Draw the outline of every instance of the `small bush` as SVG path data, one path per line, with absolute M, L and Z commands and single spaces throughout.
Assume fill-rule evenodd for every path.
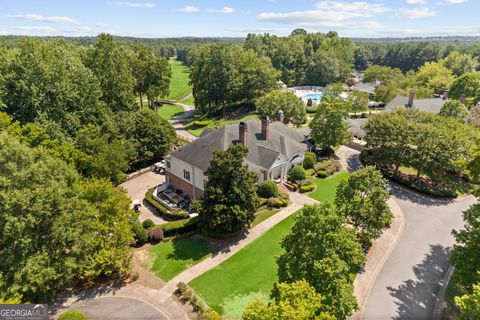
M 222 318 L 216 311 L 212 310 L 208 310 L 200 315 L 197 319 L 200 320 L 222 320 Z
M 315 170 L 313 169 L 308 169 L 305 171 L 307 176 L 313 176 L 315 174 Z
M 144 229 L 148 229 L 154 227 L 155 225 L 155 224 L 151 219 L 147 219 L 145 220 L 144 220 L 142 224 Z
M 278 198 L 286 200 L 289 200 L 289 197 L 287 193 L 279 192 L 278 197 Z
M 294 165 L 289 171 L 288 176 L 288 180 L 294 182 L 298 182 L 296 181 L 302 180 L 306 178 L 306 174 L 305 170 L 302 166 L 298 165 Z
M 274 181 L 270 180 L 265 180 L 260 186 L 259 184 L 258 190 L 257 192 L 259 196 L 265 198 L 276 197 L 278 194 L 278 189 L 277 185 Z
M 267 205 L 268 200 L 267 198 L 259 197 L 258 200 L 258 206 L 261 207 L 265 205 Z
M 318 172 L 317 170 L 316 176 L 319 178 L 327 178 L 328 176 L 328 172 L 325 170 L 319 170 Z
M 204 127 L 208 125 L 213 121 L 209 119 L 205 120 L 199 120 L 193 121 L 193 125 L 197 127 Z
M 303 168 L 306 169 L 313 169 L 316 162 L 317 162 L 317 158 L 314 152 L 306 152 L 303 164 Z
M 149 229 L 148 230 L 148 239 L 151 241 L 157 241 L 159 242 L 163 240 L 164 238 L 164 233 L 162 229 L 160 228 L 151 228 Z
M 140 223 L 135 223 L 133 227 L 133 229 L 134 237 L 137 242 L 137 244 L 142 244 L 146 242 L 148 238 L 148 235 L 147 230 L 144 229 Z
M 63 313 L 62 313 L 58 319 L 59 320 L 87 320 L 87 317 L 81 312 L 77 310 L 68 310 Z
M 300 192 L 303 193 L 310 192 L 314 190 L 315 189 L 315 185 L 307 185 L 305 186 L 301 186 L 300 188 Z

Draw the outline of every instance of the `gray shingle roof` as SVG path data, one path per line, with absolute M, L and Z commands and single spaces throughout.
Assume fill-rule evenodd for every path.
M 305 137 L 303 134 L 292 129 L 280 122 L 273 122 L 269 124 L 270 128 L 270 138 L 264 141 L 261 136 L 261 122 L 257 120 L 246 120 L 248 128 L 247 140 L 248 152 L 246 159 L 247 164 L 253 169 L 261 167 L 267 169 L 279 158 L 288 159 L 301 152 L 307 150 L 307 144 L 304 143 Z M 239 123 L 234 123 L 223 127 L 203 135 L 198 139 L 180 149 L 170 154 L 175 157 L 203 170 L 207 169 L 213 157 L 213 152 L 218 149 L 225 150 L 233 143 L 239 143 Z
M 348 119 L 349 125 L 349 130 L 352 134 L 354 136 L 362 138 L 365 136 L 365 132 L 363 128 L 364 125 L 368 123 L 369 119 L 367 118 L 362 118 L 358 119 Z
M 423 99 L 414 99 L 413 108 L 414 109 L 421 111 L 433 113 L 439 113 L 441 108 L 446 101 L 441 98 L 427 98 Z M 385 111 L 390 112 L 397 108 L 404 108 L 408 102 L 408 96 L 397 96 L 385 106 Z

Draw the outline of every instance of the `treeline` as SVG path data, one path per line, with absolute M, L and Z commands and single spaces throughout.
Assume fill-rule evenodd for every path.
M 148 108 L 141 108 L 135 96 L 141 99 L 146 95 L 151 104 L 156 98 L 167 96 L 171 74 L 170 66 L 166 58 L 159 58 L 145 48 L 140 48 L 135 51 L 117 46 L 111 36 L 102 33 L 92 47 L 75 46 L 62 40 L 21 39 L 14 48 L 7 49 L 0 46 L 0 111 L 4 111 L 15 121 L 31 129 L 31 135 L 38 136 L 39 143 L 49 139 L 53 144 L 62 146 L 63 150 L 61 157 L 86 177 L 106 178 L 115 183 L 121 182 L 127 172 L 146 165 L 161 158 L 169 149 L 175 138 L 175 133 L 170 124 Z
M 478 38 L 476 42 L 463 43 L 459 41 L 454 41 L 450 42 L 444 41 L 407 41 L 397 42 L 392 40 L 392 42 L 384 41 L 357 41 L 354 55 L 355 59 L 355 69 L 364 70 L 369 66 L 374 65 L 386 66 L 399 69 L 405 72 L 412 70 L 416 70 L 427 62 L 435 62 L 448 56 L 451 52 L 456 51 L 470 55 L 478 61 L 480 58 L 480 41 Z

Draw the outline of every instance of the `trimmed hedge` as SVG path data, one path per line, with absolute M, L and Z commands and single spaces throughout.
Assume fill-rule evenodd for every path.
M 155 224 L 151 219 L 147 219 L 142 222 L 142 224 L 143 228 L 147 229 L 151 228 L 155 226 Z
M 81 312 L 77 310 L 71 309 L 72 310 L 68 310 L 61 314 L 58 320 L 87 320 L 87 317 Z
M 316 186 L 317 185 L 311 184 L 313 185 L 301 186 L 300 187 L 300 192 L 303 193 L 310 192 L 314 190 Z
M 198 229 L 198 225 L 201 220 L 201 217 L 196 217 L 175 221 L 160 225 L 155 226 L 154 228 L 161 228 L 164 232 L 164 237 L 169 237 L 173 236 L 187 233 Z
M 304 180 L 306 178 L 306 174 L 305 170 L 302 166 L 298 165 L 295 165 L 289 170 L 288 175 L 288 180 L 292 182 L 296 182 L 300 180 Z
M 184 211 L 180 210 L 175 210 L 169 211 L 168 209 L 153 198 L 153 193 L 155 189 L 155 187 L 150 189 L 149 189 L 145 195 L 145 199 L 148 204 L 156 209 L 157 213 L 161 216 L 171 220 L 179 220 L 188 218 L 188 214 Z
M 306 172 L 307 176 L 313 176 L 315 174 L 315 170 L 313 168 L 311 169 L 307 169 Z

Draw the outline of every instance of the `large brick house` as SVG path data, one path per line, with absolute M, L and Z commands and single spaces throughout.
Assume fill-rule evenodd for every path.
M 227 125 L 214 131 L 207 131 L 198 139 L 166 156 L 166 168 L 165 172 L 167 184 L 171 187 L 181 190 L 189 194 L 194 200 L 203 197 L 204 186 L 206 179 L 204 172 L 209 166 L 214 151 L 219 149 L 226 150 L 231 144 L 240 143 L 249 148 L 245 161 L 249 168 L 259 176 L 259 182 L 269 179 L 281 181 L 286 180 L 288 170 L 294 165 L 304 162 L 304 155 L 309 146 L 305 136 L 300 132 L 289 127 L 283 123 L 283 115 L 281 111 L 277 117 L 277 121 L 271 122 L 267 116 L 263 117 L 261 121 L 257 120 L 250 120 L 234 124 Z

